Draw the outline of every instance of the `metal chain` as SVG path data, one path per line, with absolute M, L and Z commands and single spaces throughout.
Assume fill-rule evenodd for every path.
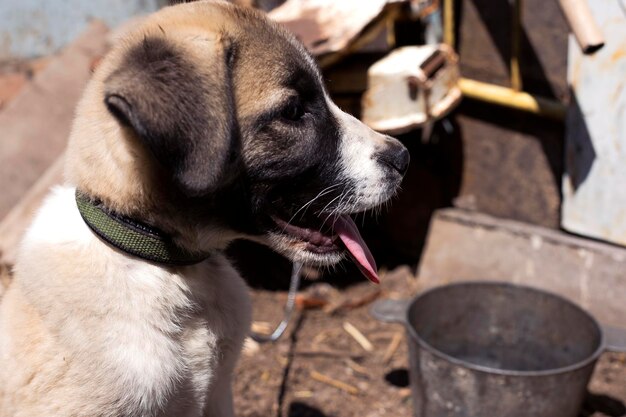
M 300 281 L 300 275 L 302 264 L 297 262 L 294 262 L 292 268 L 291 280 L 287 300 L 285 307 L 283 319 L 275 329 L 269 336 L 263 335 L 253 332 L 250 333 L 250 337 L 255 341 L 259 343 L 275 342 L 282 336 L 288 325 L 295 305 L 295 301 Z

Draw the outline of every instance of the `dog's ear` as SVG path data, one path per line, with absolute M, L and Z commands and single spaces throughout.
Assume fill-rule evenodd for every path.
M 146 37 L 141 42 L 127 51 L 119 68 L 105 80 L 105 103 L 111 113 L 123 124 L 130 127 L 185 194 L 192 196 L 204 195 L 214 190 L 222 181 L 234 151 L 236 134 L 234 109 L 228 62 L 229 54 L 225 45 L 218 40 L 206 40 L 199 57 L 197 48 L 193 50 L 194 55 L 184 49 L 161 37 Z

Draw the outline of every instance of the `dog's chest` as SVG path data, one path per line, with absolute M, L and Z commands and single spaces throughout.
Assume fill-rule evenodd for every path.
M 225 261 L 219 260 L 186 269 L 181 273 L 156 281 L 154 287 L 129 288 L 129 296 L 133 299 L 123 315 L 112 325 L 116 328 L 102 329 L 106 333 L 119 335 L 118 343 L 110 344 L 104 349 L 104 368 L 109 364 L 116 369 L 116 380 L 122 382 L 117 388 L 127 392 L 130 397 L 127 405 L 141 404 L 142 412 L 159 409 L 165 411 L 163 416 L 200 416 L 210 402 L 215 392 L 230 384 L 230 374 L 249 325 L 250 313 L 247 290 L 241 279 Z
M 170 324 L 174 326 L 179 325 L 181 329 L 172 340 L 178 347 L 180 355 L 169 355 L 172 369 L 176 369 L 176 385 L 170 388 L 173 393 L 168 409 L 167 415 L 196 415 L 207 406 L 214 394 L 230 384 L 230 375 L 249 326 L 250 314 L 250 307 L 247 290 L 242 280 L 223 258 L 215 259 L 200 267 L 193 268 L 183 276 L 188 287 L 184 293 L 191 299 L 192 310 L 175 312 L 170 318 Z M 167 343 L 159 344 L 166 347 Z

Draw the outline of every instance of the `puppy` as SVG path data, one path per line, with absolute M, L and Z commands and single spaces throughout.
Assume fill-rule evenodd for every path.
M 409 163 L 408 152 L 398 141 L 374 132 L 336 107 L 327 96 L 316 63 L 295 38 L 257 12 L 217 1 L 182 4 L 163 9 L 145 20 L 105 57 L 93 76 L 78 107 L 67 153 L 66 186 L 54 189 L 38 213 L 21 246 L 12 281 L 0 304 L 0 417 L 63 416 L 194 416 L 233 417 L 231 375 L 249 325 L 251 308 L 245 284 L 222 253 L 233 239 L 246 238 L 266 244 L 294 261 L 329 266 L 350 255 L 370 279 L 377 280 L 375 263 L 348 215 L 375 207 L 393 196 Z

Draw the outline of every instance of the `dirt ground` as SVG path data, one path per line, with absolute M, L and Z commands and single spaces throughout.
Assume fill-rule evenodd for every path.
M 402 326 L 395 324 L 385 324 L 372 319 L 368 311 L 371 300 L 381 297 L 404 298 L 419 291 L 418 281 L 406 266 L 381 275 L 381 288 L 367 282 L 355 284 L 335 292 L 325 284 L 315 284 L 304 292 L 310 294 L 315 291 L 330 301 L 330 307 L 300 310 L 293 317 L 287 332 L 280 341 L 274 344 L 249 344 L 242 355 L 234 380 L 236 414 L 241 417 L 355 417 L 410 416 L 412 412 L 409 389 L 406 341 Z M 601 357 L 590 385 L 590 392 L 579 417 L 626 416 L 626 355 L 607 353 Z M 281 320 L 286 291 L 253 290 L 255 328 L 271 327 Z M 346 322 L 355 327 L 372 343 L 373 349 L 367 352 L 344 328 Z M 364 303 L 360 306 L 351 306 L 350 303 Z

